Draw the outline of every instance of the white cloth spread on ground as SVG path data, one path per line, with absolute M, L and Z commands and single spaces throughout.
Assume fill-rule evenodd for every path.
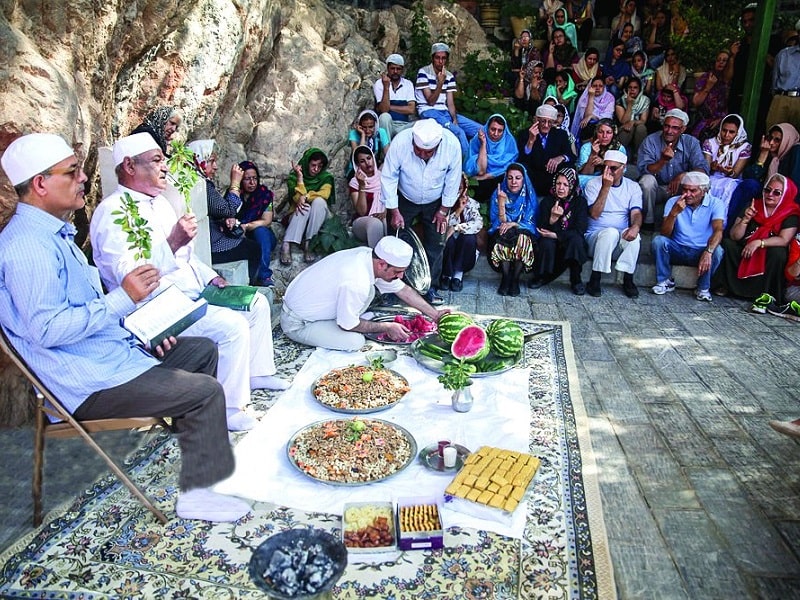
M 334 368 L 366 362 L 363 354 L 316 349 L 295 377 L 292 385 L 268 412 L 256 428 L 247 434 L 235 447 L 236 469 L 232 476 L 214 487 L 216 491 L 305 510 L 341 514 L 345 502 L 388 501 L 409 497 L 442 497 L 445 489 L 456 473 L 444 474 L 428 470 L 416 459 L 403 471 L 383 481 L 363 486 L 335 486 L 318 482 L 299 472 L 288 460 L 286 446 L 293 434 L 308 424 L 323 420 L 354 417 L 326 409 L 314 399 L 311 389 L 317 378 Z M 475 407 L 468 413 L 458 413 L 452 410 L 450 403 L 451 392 L 444 390 L 434 373 L 419 366 L 411 356 L 401 356 L 387 367 L 407 377 L 411 390 L 399 404 L 383 412 L 372 413 L 364 417 L 384 420 L 402 426 L 412 434 L 418 444 L 418 452 L 439 440 L 448 440 L 474 451 L 485 445 L 528 453 L 531 415 L 528 394 L 529 369 L 513 369 L 500 375 L 473 379 L 472 392 Z M 476 518 L 444 507 L 442 514 L 444 527 L 459 526 L 486 530 L 521 539 L 526 521 L 527 495 L 507 523 Z

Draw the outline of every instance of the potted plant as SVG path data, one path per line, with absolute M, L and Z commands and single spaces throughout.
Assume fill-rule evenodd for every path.
M 523 29 L 530 29 L 533 39 L 544 39 L 541 25 L 538 16 L 538 8 L 531 3 L 518 0 L 505 0 L 500 11 L 500 16 L 509 20 L 513 32 L 514 38 L 519 38 Z
M 457 361 L 445 364 L 443 368 L 443 372 L 438 378 L 438 380 L 446 390 L 451 390 L 453 393 L 451 399 L 453 409 L 457 412 L 467 412 L 472 409 L 473 400 L 470 388 L 473 382 L 470 377 L 476 370 L 475 366 L 468 363 L 463 359 Z

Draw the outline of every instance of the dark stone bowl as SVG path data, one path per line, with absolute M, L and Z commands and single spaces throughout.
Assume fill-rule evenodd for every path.
M 272 536 L 259 545 L 254 551 L 249 564 L 249 574 L 255 585 L 276 600 L 311 600 L 321 594 L 330 590 L 343 573 L 347 565 L 347 550 L 343 543 L 332 535 L 322 530 L 305 528 L 285 531 Z M 334 562 L 334 572 L 313 594 L 299 593 L 292 595 L 287 595 L 279 591 L 263 577 L 268 568 L 274 552 L 281 548 L 295 549 L 302 548 L 308 548 L 315 544 L 319 544 L 322 548 L 324 554 Z

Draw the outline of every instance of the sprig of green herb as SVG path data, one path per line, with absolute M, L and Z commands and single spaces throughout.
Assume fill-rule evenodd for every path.
M 384 358 L 381 356 L 376 356 L 370 360 L 370 365 L 373 370 L 380 370 L 384 368 Z
M 187 213 L 192 213 L 190 192 L 199 179 L 199 175 L 194 165 L 194 153 L 186 146 L 177 141 L 171 141 L 171 153 L 168 159 L 168 167 L 171 174 L 175 180 L 177 188 L 183 196 Z
M 471 384 L 470 375 L 476 372 L 475 366 L 468 363 L 463 359 L 456 362 L 446 363 L 443 368 L 443 373 L 437 377 L 438 380 L 446 390 L 451 390 L 456 391 L 464 388 Z
M 112 222 L 120 226 L 127 235 L 128 248 L 135 251 L 134 260 L 147 259 L 151 258 L 152 244 L 152 240 L 151 236 L 152 230 L 149 226 L 147 220 L 140 216 L 138 209 L 138 205 L 128 192 L 124 192 L 122 199 L 122 204 L 121 209 L 112 211 L 111 215 L 117 215 L 120 217 Z
M 346 439 L 351 442 L 354 442 L 360 439 L 362 433 L 366 428 L 366 424 L 362 421 L 355 419 L 348 424 L 348 430 L 346 434 Z

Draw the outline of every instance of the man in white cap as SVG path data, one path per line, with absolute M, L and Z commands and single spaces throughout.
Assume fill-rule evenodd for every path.
M 770 126 L 779 123 L 787 122 L 796 126 L 800 125 L 800 47 L 797 43 L 797 37 L 800 30 L 800 18 L 794 25 L 794 43 L 787 45 L 777 53 L 772 72 L 772 91 L 773 95 L 766 118 L 766 123 Z
M 166 186 L 167 167 L 163 153 L 150 134 L 140 133 L 119 139 L 112 150 L 119 185 L 116 191 L 104 199 L 94 212 L 90 226 L 94 260 L 108 289 L 115 290 L 127 274 L 136 267 L 135 250 L 130 248 L 125 231 L 115 222 L 119 217 L 114 213 L 123 209 L 124 196 L 129 196 L 135 201 L 139 214 L 151 229 L 152 261 L 161 273 L 160 291 L 173 284 L 192 299 L 198 298 L 208 284 L 223 288 L 228 283 L 195 256 L 192 241 L 197 234 L 196 217 L 191 214 L 177 215 L 162 193 Z M 217 343 L 219 352 L 218 377 L 225 391 L 228 427 L 232 431 L 251 429 L 257 421 L 245 411 L 252 388 L 285 389 L 288 383 L 275 376 L 271 322 L 269 302 L 258 293 L 250 311 L 241 312 L 218 306 L 209 306 L 206 315 L 186 330 L 186 334 L 207 337 Z
M 699 171 L 708 174 L 709 166 L 703 155 L 699 141 L 695 137 L 684 133 L 689 121 L 688 115 L 680 109 L 671 109 L 666 113 L 661 131 L 648 135 L 639 147 L 637 164 L 640 175 L 639 184 L 641 188 L 644 214 L 644 223 L 651 229 L 655 226 L 656 216 L 656 203 L 663 203 L 668 198 L 678 194 L 682 177 L 687 171 Z
M 519 153 L 519 162 L 524 165 L 538 195 L 543 196 L 549 194 L 555 174 L 561 166 L 567 166 L 575 163 L 575 158 L 568 132 L 555 126 L 558 116 L 558 112 L 556 108 L 547 104 L 543 104 L 537 108 L 532 124 L 527 131 L 523 130 L 517 136 L 517 142 Z
M 462 152 L 462 162 L 469 156 L 469 142 L 477 133 L 480 128 L 481 124 L 465 116 L 457 114 L 454 101 L 454 95 L 457 90 L 456 78 L 446 67 L 450 52 L 449 45 L 442 43 L 434 43 L 431 49 L 432 63 L 419 69 L 415 83 L 417 107 L 420 117 L 433 119 L 443 126 L 451 130 L 459 140 Z
M 653 293 L 661 295 L 674 291 L 675 283 L 671 276 L 671 265 L 698 266 L 696 296 L 697 300 L 711 302 L 710 282 L 723 257 L 723 249 L 721 245 L 726 209 L 723 201 L 709 194 L 710 184 L 709 176 L 702 172 L 690 171 L 683 176 L 681 182 L 681 194 L 671 198 L 666 202 L 660 236 L 656 235 L 652 241 L 652 251 L 655 259 L 657 283 L 652 289 Z
M 72 149 L 60 136 L 49 134 L 29 134 L 13 141 L 2 156 L 2 167 L 20 197 L 15 213 L 0 235 L 0 281 L 0 322 L 14 347 L 60 401 L 79 420 L 150 416 L 171 417 L 182 455 L 176 511 L 180 518 L 233 522 L 251 510 L 243 501 L 212 492 L 209 487 L 233 473 L 234 460 L 225 425 L 224 391 L 213 377 L 218 359 L 214 343 L 202 338 L 170 338 L 153 351 L 161 362 L 132 341 L 132 336 L 120 326 L 120 320 L 159 285 L 159 271 L 149 264 L 136 267 L 122 279 L 120 286 L 104 296 L 97 273 L 74 242 L 75 228 L 68 222 L 72 212 L 84 206 L 84 184 L 87 178 Z
M 642 203 L 640 187 L 635 182 L 624 177 L 627 155 L 617 150 L 607 150 L 604 156 L 604 169 L 601 176 L 592 178 L 586 185 L 584 192 L 589 208 L 589 223 L 585 237 L 593 260 L 591 277 L 585 289 L 588 294 L 595 297 L 602 296 L 600 281 L 603 273 L 610 273 L 612 260 L 615 253 L 619 253 L 616 262 L 616 270 L 623 273 L 623 292 L 631 299 L 639 296 L 633 277 L 637 264 L 641 240 L 639 233 L 642 221 Z
M 373 89 L 376 103 L 375 109 L 379 116 L 378 122 L 379 126 L 389 132 L 390 137 L 412 125 L 412 119 L 416 114 L 416 105 L 414 85 L 409 79 L 403 77 L 405 66 L 404 58 L 399 54 L 390 54 L 386 60 L 386 71 L 374 84 Z
M 419 217 L 423 228 L 423 243 L 429 264 L 434 285 L 439 282 L 448 215 L 458 197 L 462 168 L 461 150 L 455 136 L 432 119 L 423 119 L 414 123 L 413 127 L 398 133 L 390 146 L 381 171 L 381 197 L 389 213 L 391 226 L 395 229 L 411 227 L 415 218 Z M 428 296 L 429 302 L 442 302 L 432 286 Z
M 407 243 L 393 236 L 384 236 L 373 249 L 362 247 L 336 252 L 315 263 L 297 275 L 287 288 L 282 306 L 281 325 L 284 333 L 291 339 L 304 344 L 336 350 L 358 351 L 365 343 L 364 333 L 385 334 L 389 340 L 400 341 L 408 339 L 409 331 L 402 323 L 370 321 L 362 317 L 372 301 L 377 288 L 381 293 L 394 293 L 403 301 L 435 320 L 448 311 L 435 309 L 421 298 L 417 292 L 403 283 L 402 278 L 412 258 L 413 250 Z

